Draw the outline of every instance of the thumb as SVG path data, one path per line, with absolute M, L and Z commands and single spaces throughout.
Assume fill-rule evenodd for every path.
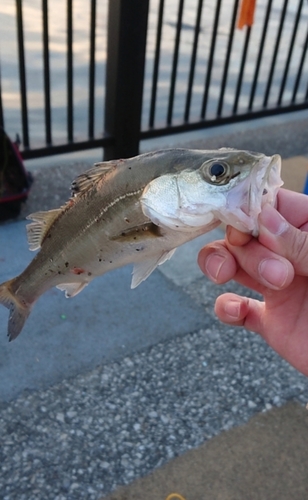
M 266 247 L 279 255 L 284 257 L 289 260 L 292 264 L 296 273 L 304 276 L 308 276 L 308 233 L 293 226 L 285 219 L 281 215 L 278 211 L 271 206 L 267 204 L 263 208 L 259 218 L 259 242 Z
M 221 321 L 230 325 L 243 326 L 249 330 L 260 334 L 261 336 L 265 336 L 263 322 L 266 307 L 264 302 L 230 293 L 226 293 L 216 298 L 215 308 L 215 312 L 217 316 Z

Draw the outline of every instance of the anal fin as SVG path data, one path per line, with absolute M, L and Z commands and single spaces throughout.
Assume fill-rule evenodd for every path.
M 88 283 L 83 281 L 84 282 L 65 283 L 57 285 L 57 288 L 65 292 L 66 299 L 67 298 L 71 298 L 75 296 L 82 291 L 84 287 L 88 285 Z

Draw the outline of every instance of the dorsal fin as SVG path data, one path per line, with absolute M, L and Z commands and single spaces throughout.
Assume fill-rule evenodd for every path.
M 90 187 L 92 187 L 95 182 L 100 179 L 108 172 L 115 167 L 116 163 L 109 161 L 107 162 L 103 162 L 94 164 L 94 167 L 81 174 L 72 182 L 71 187 L 71 193 L 73 197 L 85 191 Z
M 27 236 L 28 240 L 29 248 L 32 251 L 39 249 L 44 238 L 54 221 L 56 220 L 63 210 L 62 208 L 46 211 L 37 212 L 29 215 L 25 218 L 35 221 L 27 225 Z

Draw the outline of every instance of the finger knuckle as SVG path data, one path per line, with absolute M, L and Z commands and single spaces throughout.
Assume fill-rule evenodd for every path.
M 292 260 L 295 264 L 299 264 L 304 262 L 305 261 L 306 261 L 308 265 L 308 233 L 300 232 L 296 232 L 296 234 L 293 238 L 291 244 L 291 250 Z

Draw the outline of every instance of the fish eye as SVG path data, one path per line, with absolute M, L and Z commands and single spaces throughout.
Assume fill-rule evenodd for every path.
M 202 168 L 204 177 L 205 177 L 206 181 L 212 184 L 219 185 L 223 185 L 228 183 L 230 179 L 230 167 L 226 162 L 222 161 L 217 161 L 213 160 L 215 161 L 205 163 Z
M 226 167 L 222 163 L 218 163 L 218 162 L 212 164 L 209 170 L 210 176 L 215 176 L 216 178 L 222 176 L 226 171 Z

